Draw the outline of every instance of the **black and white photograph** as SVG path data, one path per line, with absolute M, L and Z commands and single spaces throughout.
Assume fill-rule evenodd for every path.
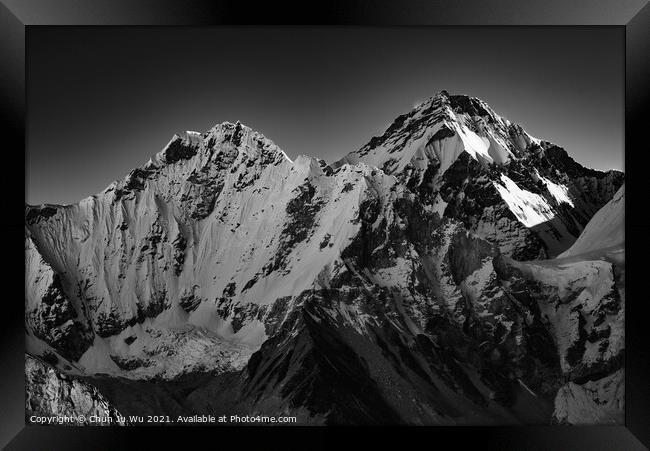
M 536 6 L 473 9 L 378 5 L 376 10 L 361 2 L 323 8 L 319 16 L 265 16 L 272 6 L 249 12 L 227 2 L 183 6 L 174 2 L 119 8 L 80 6 L 77 12 L 30 0 L 24 5 L 2 0 L 15 22 L 0 16 L 0 53 L 6 54 L 0 102 L 5 141 L 4 191 L 5 281 L 15 292 L 6 292 L 0 368 L 21 378 L 15 386 L 7 375 L 0 387 L 8 418 L 18 415 L 21 431 L 6 449 L 130 449 L 134 434 L 205 431 L 213 447 L 228 442 L 222 434 L 233 434 L 244 449 L 254 448 L 254 437 L 277 431 L 287 434 L 261 443 L 285 449 L 325 442 L 305 436 L 343 429 L 366 434 L 416 434 L 436 440 L 467 434 L 489 449 L 645 449 L 647 348 L 643 344 L 646 245 L 650 226 L 642 216 L 646 198 L 645 124 L 638 115 L 648 110 L 647 68 L 637 61 L 650 44 L 645 26 L 631 27 L 635 16 L 650 19 L 650 8 L 640 0 L 624 0 L 617 11 L 576 4 L 573 13 L 558 6 L 546 15 Z M 193 433 L 187 448 L 203 446 Z
M 25 248 L 27 421 L 118 424 L 271 422 L 311 425 L 407 424 L 411 425 L 622 424 L 624 411 L 624 332 L 625 298 L 622 34 L 619 30 L 291 29 L 230 28 L 221 30 L 96 30 L 79 39 L 75 28 L 52 36 L 50 30 L 37 30 L 31 38 Z M 59 40 L 68 40 L 65 55 L 55 51 Z

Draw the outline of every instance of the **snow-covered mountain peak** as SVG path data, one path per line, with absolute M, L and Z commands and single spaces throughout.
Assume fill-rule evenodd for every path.
M 155 191 L 168 201 L 173 193 L 180 194 L 185 198 L 198 196 L 199 192 L 179 193 L 178 186 L 221 186 L 225 178 L 254 179 L 268 166 L 286 165 L 291 166 L 292 162 L 282 149 L 263 135 L 238 122 L 223 122 L 214 126 L 204 133 L 189 131 L 175 134 L 163 149 L 151 157 L 146 164 L 133 170 L 123 179 L 112 183 L 98 195 L 112 195 L 116 201 L 125 196 L 130 197 L 143 190 L 150 184 L 156 187 Z
M 285 153 L 272 141 L 260 133 L 239 122 L 233 123 L 227 121 L 215 125 L 204 133 L 189 131 L 175 134 L 166 146 L 152 158 L 145 167 L 159 167 L 166 164 L 172 164 L 184 159 L 188 159 L 200 152 L 211 157 L 215 152 L 236 150 L 245 154 L 247 158 L 255 159 L 261 156 L 280 156 L 286 160 L 291 161 Z
M 463 153 L 467 153 L 484 166 L 503 165 L 523 154 L 532 146 L 539 146 L 539 140 L 528 135 L 521 127 L 498 115 L 483 100 L 465 95 L 451 95 L 444 91 L 440 91 L 417 106 L 407 113 L 397 117 L 381 136 L 376 136 L 360 149 L 349 154 L 333 166 L 360 161 L 382 168 L 385 172 L 396 175 L 405 174 L 408 178 L 414 170 L 419 173 L 431 164 L 440 166 L 437 173 L 442 173 Z
M 283 154 L 285 153 L 273 142 L 262 134 L 245 125 L 238 121 L 234 123 L 226 121 L 212 127 L 209 131 L 205 133 L 205 137 L 208 147 L 226 143 L 230 143 L 236 147 L 254 149 L 265 148 L 272 149 Z
M 381 136 L 375 136 L 364 146 L 331 165 L 334 170 L 346 164 L 365 163 L 397 178 L 400 183 L 421 195 L 426 205 L 441 216 L 464 217 L 482 235 L 501 242 L 500 249 L 504 254 L 526 259 L 540 257 L 531 250 L 545 248 L 543 255 L 555 255 L 565 250 L 576 238 L 588 220 L 603 203 L 611 197 L 622 181 L 622 174 L 615 171 L 603 172 L 586 169 L 571 159 L 561 147 L 529 135 L 522 126 L 500 116 L 483 100 L 466 95 L 452 95 L 445 91 L 441 91 L 395 119 Z M 587 184 L 595 188 L 595 203 L 587 201 L 579 194 Z M 520 236 L 539 235 L 544 244 L 540 244 L 538 237 L 528 239 L 529 247 Z M 503 237 L 513 234 L 514 247 Z M 480 212 L 486 216 L 477 220 Z

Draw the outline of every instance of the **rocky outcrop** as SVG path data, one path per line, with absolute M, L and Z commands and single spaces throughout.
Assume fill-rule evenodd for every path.
M 582 425 L 597 425 L 607 424 L 620 425 L 624 423 L 624 371 L 620 370 L 595 381 L 588 381 L 582 384 L 571 382 L 560 388 L 556 397 L 553 418 L 554 422 L 561 424 Z
M 50 266 L 39 252 L 28 231 L 25 242 L 25 254 L 26 274 L 25 287 L 26 291 L 25 322 L 35 336 L 47 343 L 63 357 L 73 360 L 78 360 L 91 345 L 95 336 L 86 317 L 86 307 L 80 300 L 68 295 L 64 286 L 65 279 Z
M 66 375 L 39 359 L 26 355 L 25 366 L 26 388 L 25 409 L 26 423 L 32 424 L 68 425 L 81 426 L 87 425 L 100 426 L 126 425 L 127 421 L 104 397 L 97 388 L 83 381 L 79 378 Z

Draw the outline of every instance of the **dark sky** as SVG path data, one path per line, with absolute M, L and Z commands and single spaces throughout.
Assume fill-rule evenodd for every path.
M 561 144 L 580 164 L 599 169 L 623 169 L 623 32 L 621 28 L 570 27 L 566 28 L 117 28 L 46 28 L 28 29 L 28 88 L 27 203 L 71 203 L 100 191 L 161 150 L 175 132 L 187 130 L 205 131 L 218 122 L 238 120 L 262 133 L 279 145 L 292 158 L 301 154 L 317 156 L 331 162 L 362 146 L 374 135 L 380 135 L 395 117 L 411 109 L 416 103 L 444 89 L 453 94 L 467 94 L 481 98 L 503 116 L 522 124 L 531 135 Z

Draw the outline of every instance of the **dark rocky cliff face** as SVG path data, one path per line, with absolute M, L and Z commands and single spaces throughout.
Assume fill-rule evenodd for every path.
M 27 424 L 44 424 L 32 417 L 48 418 L 52 419 L 68 417 L 63 423 L 51 423 L 55 425 L 80 426 L 88 425 L 99 426 L 105 426 L 126 425 L 126 420 L 106 399 L 97 388 L 85 382 L 81 379 L 63 374 L 48 364 L 39 359 L 26 354 L 25 367 L 26 396 L 25 403 L 25 416 Z
M 536 424 L 614 421 L 622 407 L 624 264 L 609 255 L 553 260 L 573 243 L 596 212 L 609 201 L 624 181 L 623 174 L 583 168 L 556 145 L 530 137 L 521 127 L 500 117 L 481 100 L 442 93 L 395 120 L 385 133 L 331 166 L 305 156 L 292 162 L 268 140 L 240 124 L 222 124 L 207 133 L 176 136 L 161 154 L 100 194 L 72 206 L 27 207 L 26 327 L 39 356 L 50 355 L 57 371 L 81 371 L 88 387 L 99 387 L 109 403 L 128 416 L 163 408 L 172 413 L 296 415 L 303 424 Z M 30 388 L 35 394 L 51 379 L 38 370 Z M 65 396 L 48 401 L 49 405 L 77 409 Z M 598 399 L 606 400 L 607 414 L 598 413 Z M 89 392 L 93 407 L 104 400 Z

